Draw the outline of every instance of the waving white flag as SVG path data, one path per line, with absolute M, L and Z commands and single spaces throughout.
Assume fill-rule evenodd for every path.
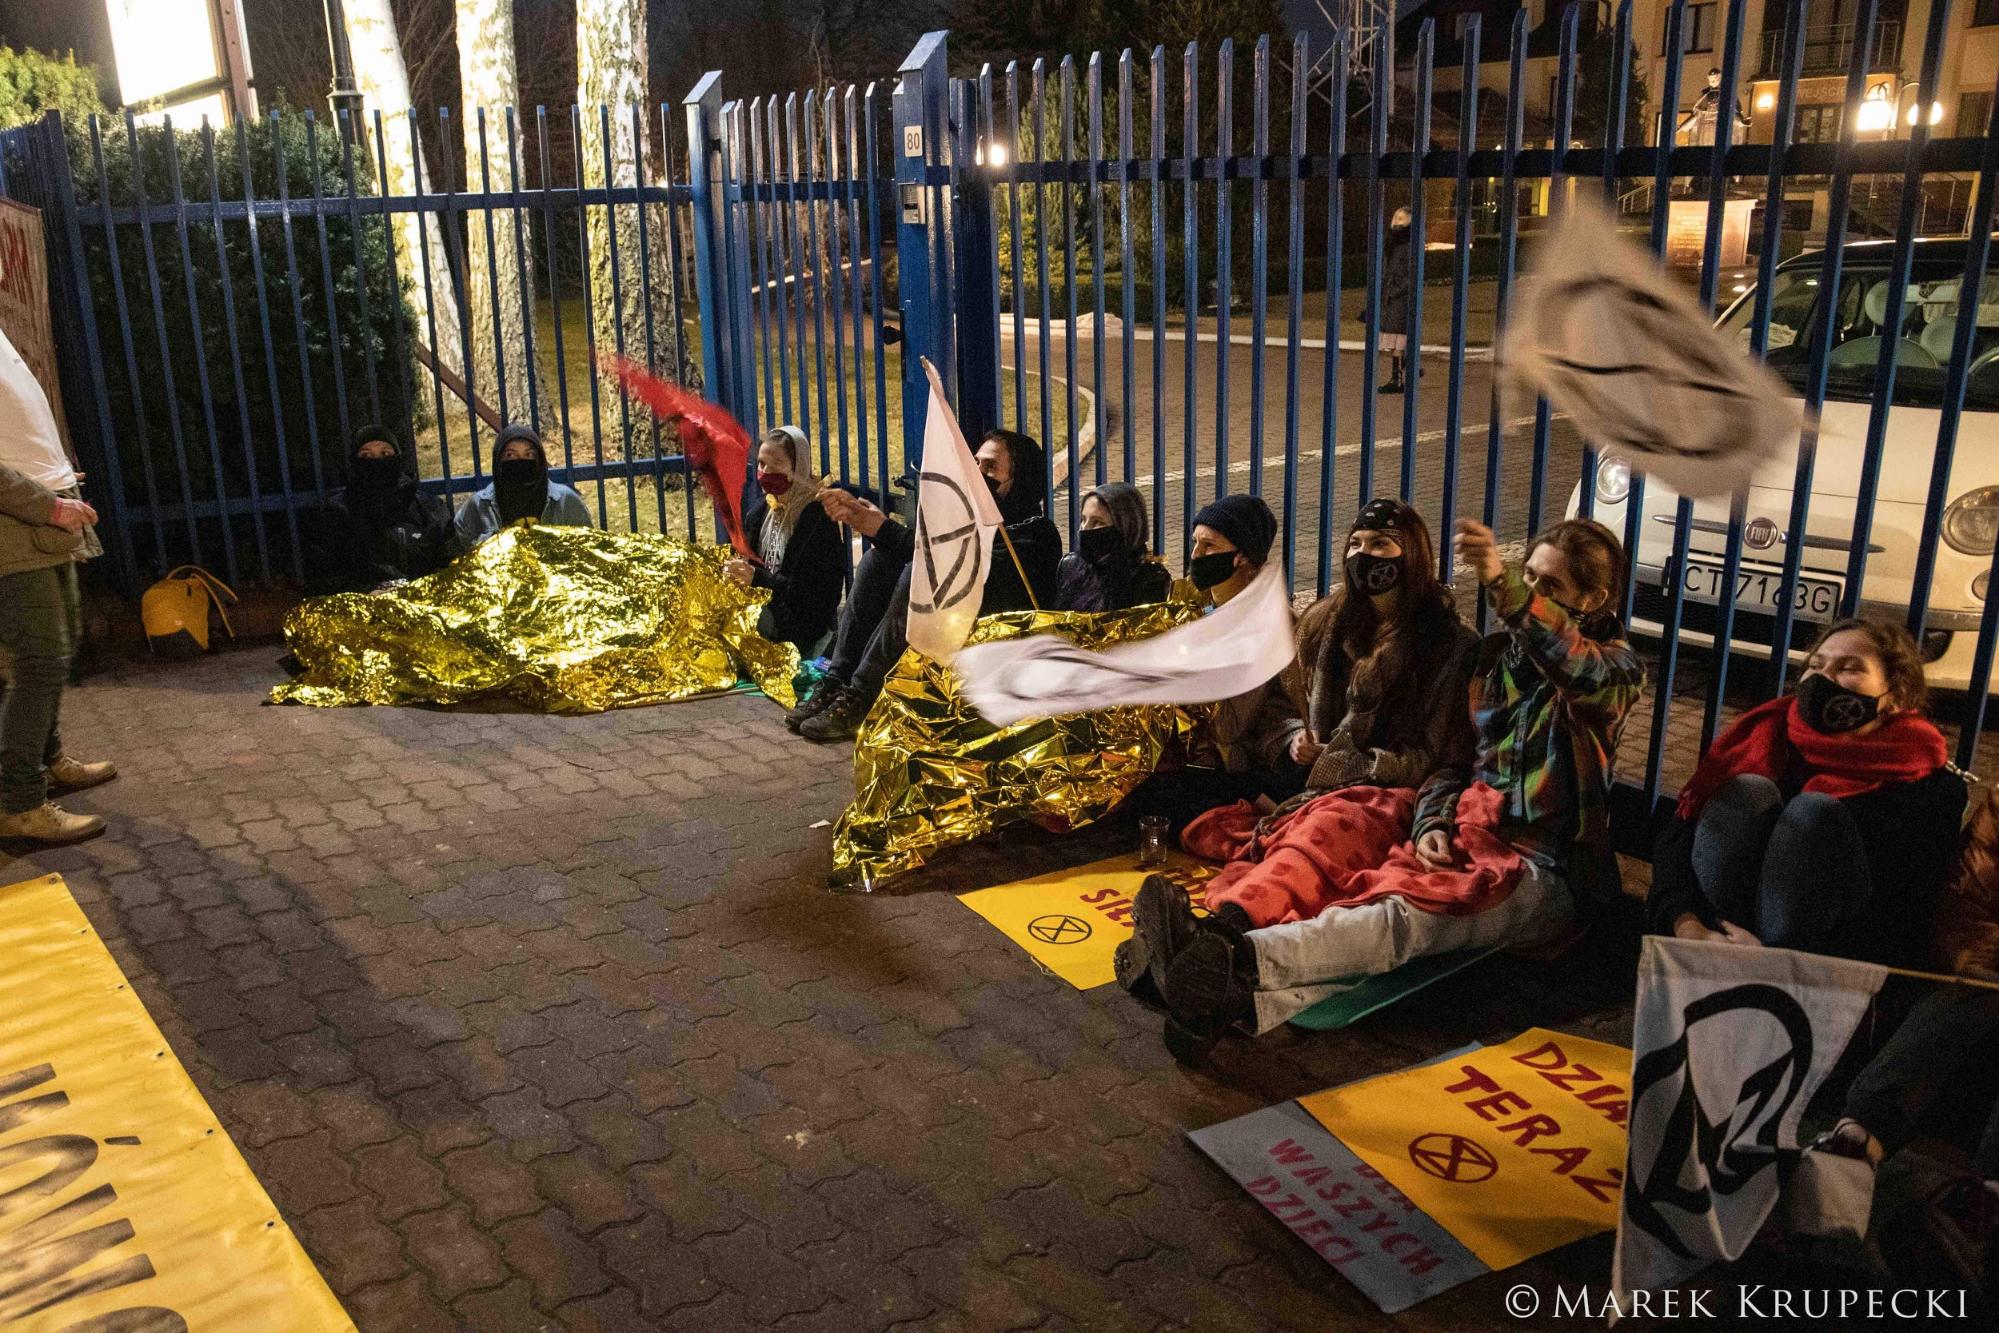
M 1137 704 L 1200 704 L 1232 697 L 1267 682 L 1295 658 L 1294 628 L 1283 570 L 1273 562 L 1242 593 L 1200 620 L 1149 638 L 1096 652 L 1084 650 L 1058 635 L 1042 634 L 963 648 L 952 665 L 964 695 L 989 722 L 1003 727 L 1030 717 L 1053 717 Z
M 1517 282 L 1498 349 L 1501 379 L 1509 396 L 1520 391 L 1545 395 L 1556 410 L 1568 414 L 1586 441 L 1691 498 L 1726 495 L 1747 484 L 1760 462 L 1797 442 L 1802 417 L 1791 391 L 1773 371 L 1723 336 L 1683 283 L 1668 274 L 1653 255 L 1622 235 L 1606 210 L 1582 197 L 1575 199 L 1537 247 L 1530 271 Z
M 926 358 L 922 363 L 930 384 L 921 467 L 916 538 L 910 591 L 908 643 L 935 661 L 949 662 L 964 644 L 980 611 L 996 533 L 1003 517 L 944 394 L 939 374 Z

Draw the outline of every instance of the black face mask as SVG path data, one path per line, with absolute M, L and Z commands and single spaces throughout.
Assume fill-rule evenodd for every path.
M 1189 578 L 1197 588 L 1206 591 L 1227 582 L 1234 573 L 1238 552 L 1230 550 L 1193 557 L 1189 563 Z
M 523 518 L 540 518 L 545 510 L 547 495 L 547 477 L 545 465 L 536 458 L 501 460 L 495 475 L 495 496 L 502 527 Z
M 392 489 L 404 476 L 401 458 L 395 455 L 378 457 L 357 456 L 351 460 L 349 471 L 349 483 L 352 488 L 362 491 L 379 492 Z
M 1093 564 L 1098 563 L 1116 554 L 1123 545 L 1120 535 L 1114 527 L 1084 528 L 1078 534 L 1077 551 L 1087 561 Z
M 1361 552 L 1347 558 L 1346 573 L 1349 586 L 1369 595 L 1384 594 L 1396 588 L 1402 580 L 1405 557 L 1383 557 Z
M 990 475 L 982 474 L 990 492 L 996 500 L 1002 498 L 1002 490 L 1001 483 L 995 478 Z
M 1848 689 L 1821 673 L 1805 675 L 1799 682 L 1796 693 L 1797 706 L 1805 722 L 1815 731 L 1835 735 L 1853 731 L 1865 725 L 1878 715 L 1881 699 Z

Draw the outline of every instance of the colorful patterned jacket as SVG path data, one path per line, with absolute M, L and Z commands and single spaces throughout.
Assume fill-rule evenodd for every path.
M 1611 765 L 1623 721 L 1644 690 L 1645 668 L 1614 622 L 1590 635 L 1560 606 L 1532 592 L 1518 571 L 1511 569 L 1486 589 L 1494 610 L 1508 627 L 1483 641 L 1471 700 L 1480 741 L 1474 764 L 1432 776 L 1420 793 L 1413 836 L 1453 827 L 1458 794 L 1473 781 L 1484 782 L 1504 795 L 1506 835 L 1517 849 L 1546 868 L 1568 873 L 1578 847 L 1594 861 L 1593 872 L 1616 874 L 1608 843 L 1607 808 Z M 1604 886 L 1576 885 L 1594 895 Z

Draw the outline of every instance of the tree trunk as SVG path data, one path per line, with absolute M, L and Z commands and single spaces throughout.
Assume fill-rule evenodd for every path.
M 408 114 L 411 105 L 407 72 L 388 0 L 347 0 L 344 8 L 356 79 L 363 98 L 364 128 L 372 132 L 375 112 L 380 112 L 386 144 L 386 177 L 381 187 L 390 195 L 414 194 L 421 149 Z M 462 368 L 464 359 L 457 304 L 450 267 L 439 228 L 426 222 L 421 234 L 415 212 L 394 213 L 398 273 L 410 286 L 418 318 L 412 335 L 429 343 L 433 321 L 435 330 L 433 350 L 441 365 Z M 429 269 L 431 300 L 426 304 L 423 274 Z M 423 181 L 430 187 L 433 178 L 426 169 Z
M 552 414 L 553 403 L 532 351 L 533 265 L 521 246 L 528 241 L 527 219 L 516 209 L 478 209 L 466 214 L 466 289 L 473 343 L 472 378 L 474 390 L 511 422 Z M 515 153 L 519 131 L 510 140 L 507 116 L 518 100 L 512 0 L 456 0 L 465 168 L 460 178 L 466 193 L 512 190 L 519 181 Z M 479 120 L 480 108 L 486 113 L 483 137 Z M 518 222 L 522 244 L 515 243 Z
M 656 111 L 647 115 L 646 0 L 577 0 L 578 103 L 582 120 L 580 175 L 587 189 L 626 188 L 639 184 L 647 148 L 646 137 L 657 131 Z M 639 208 L 625 203 L 612 208 L 595 204 L 588 206 L 589 285 L 595 339 L 599 353 L 616 351 L 671 378 L 682 379 L 683 363 L 674 278 L 668 261 L 667 209 L 648 205 L 645 211 L 645 244 L 649 271 L 642 274 Z M 650 447 L 652 432 L 634 431 L 634 446 Z M 634 134 L 633 106 L 640 107 L 644 136 Z M 601 110 L 609 107 L 608 155 Z M 653 336 L 648 349 L 648 302 Z

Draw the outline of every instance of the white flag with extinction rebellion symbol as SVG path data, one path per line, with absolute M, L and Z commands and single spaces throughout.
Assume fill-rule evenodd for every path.
M 1799 1117 L 1843 1053 L 1888 973 L 1879 966 L 1787 950 L 1649 936 L 1640 961 L 1634 1026 L 1629 1153 L 1613 1275 L 1617 1308 L 1626 1308 L 1630 1292 L 1678 1286 L 1713 1261 L 1737 1259 L 1753 1239 L 1779 1199 L 1782 1163 L 1797 1156 Z
M 1604 209 L 1578 195 L 1536 249 L 1530 271 L 1517 283 L 1497 352 L 1506 390 L 1540 394 L 1569 417 L 1585 440 L 1692 499 L 1728 495 L 1747 484 L 1760 463 L 1797 442 L 1802 416 L 1785 383 L 1757 359 L 1725 339 L 1682 281 L 1667 273 L 1651 253 L 1624 236 Z
M 922 363 L 930 384 L 919 485 L 917 529 L 911 576 L 908 630 L 908 644 L 935 661 L 949 662 L 964 645 L 980 612 L 996 534 L 1004 519 L 947 400 L 937 371 L 926 358 Z

